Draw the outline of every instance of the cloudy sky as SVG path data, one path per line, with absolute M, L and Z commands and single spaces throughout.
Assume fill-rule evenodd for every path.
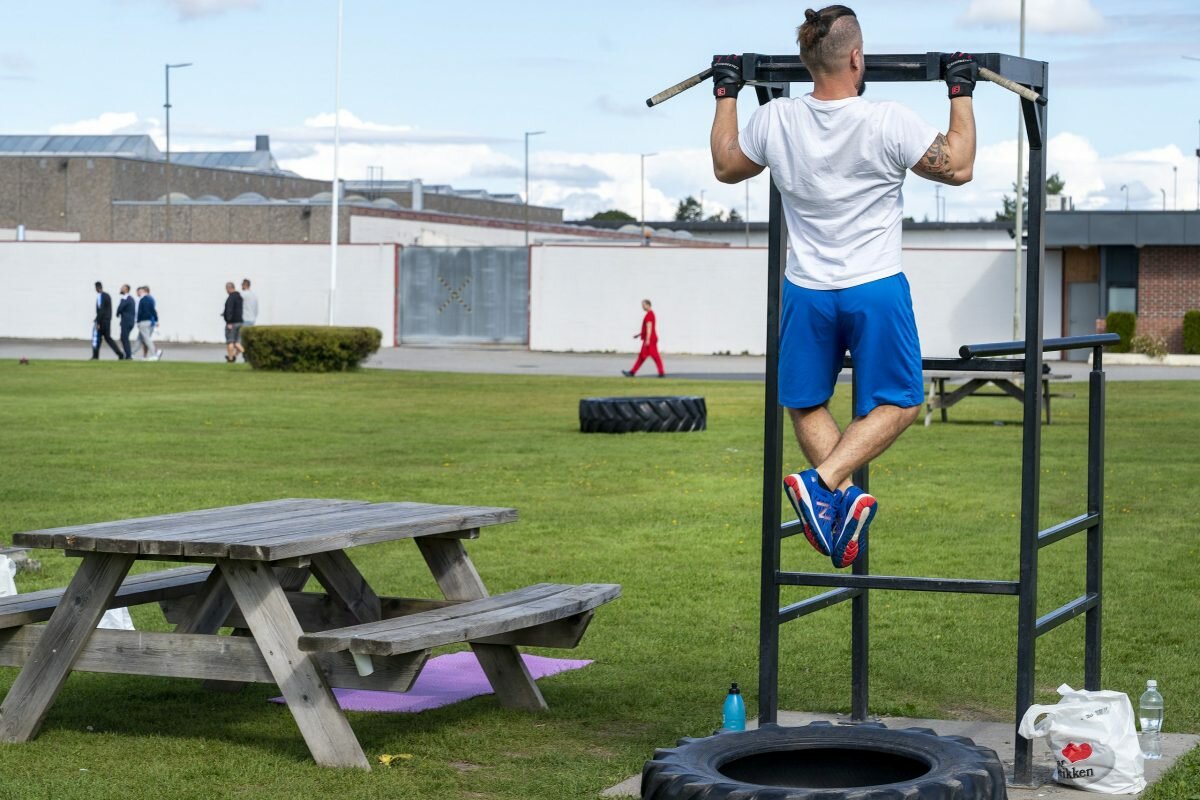
M 792 53 L 804 3 L 695 0 L 609 0 L 603 3 L 370 0 L 344 0 L 341 176 L 364 180 L 370 167 L 382 167 L 385 179 L 414 179 L 497 192 L 523 192 L 524 131 L 546 130 L 531 140 L 531 202 L 563 207 L 570 219 L 615 206 L 638 216 L 640 153 L 657 153 L 645 161 L 647 218 L 669 219 L 681 197 L 704 194 L 706 211 L 745 206 L 744 188 L 722 186 L 712 177 L 707 148 L 713 101 L 706 85 L 650 110 L 644 98 L 707 66 L 713 52 Z M 172 72 L 172 149 L 252 149 L 254 134 L 268 133 L 281 164 L 309 177 L 331 178 L 337 0 L 7 0 L 0 38 L 0 88 L 7 94 L 0 134 L 150 132 L 162 147 L 163 64 L 190 61 L 194 66 Z M 1050 61 L 1049 159 L 1078 208 L 1145 208 L 1200 208 L 1196 150 L 1200 133 L 1200 2 L 1186 0 L 1027 0 L 1027 57 Z M 1019 0 L 857 0 L 868 53 L 955 51 L 1017 53 Z M 1017 100 L 997 87 L 982 85 L 975 93 L 980 145 L 975 179 L 969 186 L 944 190 L 946 220 L 991 218 L 1016 176 Z M 949 112 L 943 84 L 872 85 L 868 97 L 900 99 L 943 129 Z M 936 217 L 934 186 L 912 177 L 906 187 L 906 213 L 919 219 Z M 765 218 L 767 183 L 764 175 L 751 182 L 750 217 Z M 744 93 L 740 107 L 744 119 L 754 109 L 753 93 Z

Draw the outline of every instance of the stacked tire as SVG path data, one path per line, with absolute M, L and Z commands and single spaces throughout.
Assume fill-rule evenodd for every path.
M 586 433 L 677 432 L 702 431 L 706 429 L 706 406 L 704 397 L 690 396 L 667 396 L 663 397 L 614 397 L 581 399 L 579 406 L 580 431 Z

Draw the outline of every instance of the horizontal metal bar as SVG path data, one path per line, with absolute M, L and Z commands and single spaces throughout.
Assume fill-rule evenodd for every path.
M 1023 373 L 1025 368 L 1025 359 L 989 359 L 967 358 L 926 358 L 921 360 L 923 371 L 1004 372 Z M 853 358 L 848 356 L 843 358 L 843 368 L 853 369 Z M 1048 373 L 1052 370 L 1049 364 L 1043 364 L 1043 372 Z
M 1100 522 L 1100 513 L 1087 513 L 1065 521 L 1039 532 L 1038 537 L 1038 547 L 1042 548 L 1068 537 L 1078 532 L 1092 528 Z
M 1040 636 L 1045 633 L 1097 606 L 1099 599 L 1099 595 L 1094 593 L 1088 593 L 1038 618 L 1035 627 L 1035 636 Z
M 862 590 L 858 589 L 838 588 L 786 606 L 778 611 L 778 622 L 781 624 L 822 609 L 853 598 L 859 596 Z
M 1044 352 L 1083 349 L 1120 343 L 1119 335 L 1111 333 L 1047 339 L 1043 341 L 1042 348 Z M 1002 342 L 963 345 L 958 352 L 964 358 L 972 358 L 982 356 L 1018 355 L 1025 353 L 1025 341 L 1008 341 Z
M 927 52 L 914 54 L 865 55 L 865 81 L 872 82 L 933 81 L 941 79 L 941 52 Z M 743 77 L 748 83 L 812 82 L 812 76 L 798 55 L 769 55 L 746 53 L 742 56 Z M 996 53 L 982 53 L 972 55 L 977 64 L 1019 84 L 1041 90 L 1045 84 L 1046 64 L 1042 62 Z
M 1017 595 L 1019 590 L 1019 583 L 1015 581 L 995 581 L 968 579 L 955 579 L 874 575 L 860 575 L 837 573 L 804 573 L 777 571 L 776 576 L 776 585 L 824 586 L 850 588 L 950 592 L 955 593 Z
M 784 523 L 780 527 L 780 538 L 787 538 L 799 534 L 803 532 L 803 525 L 799 519 Z

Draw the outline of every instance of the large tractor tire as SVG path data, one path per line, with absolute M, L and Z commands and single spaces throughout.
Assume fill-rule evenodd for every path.
M 662 397 L 614 397 L 581 399 L 579 406 L 580 431 L 587 433 L 626 433 L 638 431 L 655 432 L 672 432 L 701 431 L 706 429 L 706 405 L 703 397 L 687 396 L 666 396 Z

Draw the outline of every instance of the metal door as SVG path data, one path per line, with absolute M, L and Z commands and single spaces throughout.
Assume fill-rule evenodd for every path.
M 527 344 L 529 279 L 527 249 L 522 247 L 405 247 L 401 253 L 401 276 L 399 284 L 400 344 L 483 343 Z
M 1068 284 L 1068 336 L 1086 335 L 1096 333 L 1095 321 L 1100 316 L 1100 291 L 1098 283 L 1073 282 Z M 1086 361 L 1090 350 L 1071 350 L 1066 352 L 1067 360 Z

